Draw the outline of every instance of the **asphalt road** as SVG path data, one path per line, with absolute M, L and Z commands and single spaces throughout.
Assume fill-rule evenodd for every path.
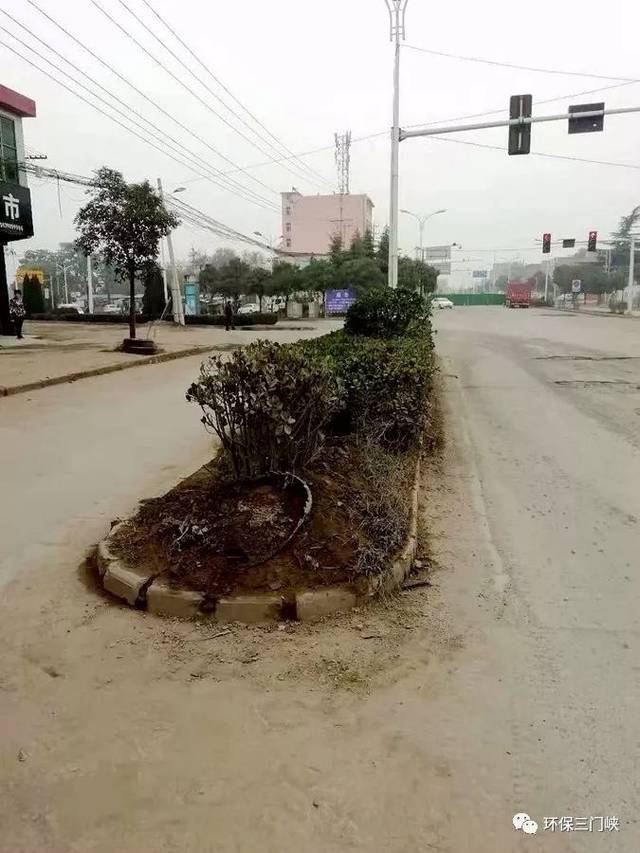
M 583 829 L 552 838 L 551 829 L 544 833 L 544 849 L 633 851 L 640 849 L 639 812 L 640 666 L 640 323 L 634 320 L 561 314 L 553 311 L 457 308 L 436 315 L 438 350 L 443 357 L 453 428 L 466 452 L 466 467 L 475 495 L 475 511 L 486 533 L 484 546 L 476 533 L 478 565 L 470 575 L 459 579 L 485 608 L 473 617 L 486 658 L 482 676 L 472 679 L 468 697 L 475 707 L 467 722 L 477 734 L 487 732 L 486 748 L 477 759 L 487 770 L 489 791 L 496 786 L 491 770 L 499 752 L 508 753 L 512 811 L 529 812 L 543 827 L 545 816 L 619 816 L 621 832 L 587 834 Z M 504 792 L 495 789 L 495 803 L 505 808 Z M 480 827 L 489 820 L 486 812 L 476 816 Z M 458 791 L 463 806 L 466 791 Z

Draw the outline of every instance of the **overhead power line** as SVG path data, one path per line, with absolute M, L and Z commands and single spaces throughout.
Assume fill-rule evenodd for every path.
M 97 186 L 97 179 L 62 171 L 49 167 L 42 166 L 29 162 L 21 162 L 18 167 L 21 171 L 39 178 L 46 178 L 87 187 L 93 186 Z
M 501 114 L 509 111 L 504 108 L 471 114 L 467 114 L 458 116 L 410 125 L 404 125 L 404 129 L 414 129 L 434 126 L 441 124 L 467 120 Z M 567 100 L 608 90 L 628 86 L 640 81 L 635 80 L 602 87 L 534 101 L 538 105 Z M 357 143 L 383 137 L 388 138 L 389 130 L 377 132 L 352 138 L 352 143 Z M 318 153 L 335 150 L 335 145 L 327 145 L 297 153 L 298 157 L 312 156 Z M 270 161 L 247 164 L 244 169 L 253 169 L 268 166 Z M 581 162 L 597 164 L 601 164 L 601 161 L 590 161 L 584 158 Z M 193 182 L 201 179 L 199 178 L 187 179 L 182 183 Z M 615 165 L 623 168 L 628 164 L 612 163 L 607 165 Z M 235 170 L 224 171 L 225 175 L 235 174 Z M 563 155 L 556 155 L 549 153 L 544 156 L 551 157 L 557 156 L 564 158 Z M 633 164 L 630 168 L 636 168 Z
M 143 136 L 132 128 L 126 125 L 116 117 L 108 113 L 100 107 L 86 98 L 37 64 L 33 60 L 28 58 L 21 53 L 16 52 L 14 48 L 0 38 L 0 44 L 6 48 L 23 61 L 32 66 L 63 88 L 120 126 L 124 129 L 155 149 L 166 156 L 170 156 L 174 161 L 185 167 L 197 172 L 195 168 L 187 162 L 172 155 L 155 143 Z M 260 206 L 278 213 L 278 207 L 268 207 L 260 202 L 253 201 Z M 200 178 L 213 180 L 210 176 L 200 174 Z
M 303 162 L 300 157 L 290 150 L 278 137 L 274 135 L 254 113 L 234 95 L 234 94 L 213 72 L 178 34 L 175 30 L 156 10 L 148 0 L 141 0 L 144 4 L 189 54 L 194 60 L 229 96 L 259 127 L 285 151 L 287 155 L 281 162 L 292 160 L 296 160 L 304 167 L 324 183 L 329 183 L 326 178 Z
M 124 129 L 158 150 L 167 156 L 167 152 L 162 149 L 154 143 L 142 136 L 136 131 L 122 123 L 120 120 L 109 114 L 100 107 L 90 101 L 63 82 L 59 80 L 49 72 L 41 67 L 32 60 L 17 52 L 14 47 L 0 39 L 0 44 L 28 64 L 32 66 L 66 90 L 99 112 L 119 125 Z M 172 157 L 183 166 L 190 168 L 189 164 Z M 206 176 L 200 175 L 204 178 Z
M 125 10 L 156 40 L 163 50 L 167 51 L 184 68 L 226 109 L 230 111 L 251 133 L 257 136 L 263 142 L 265 141 L 258 132 L 222 100 L 219 95 L 186 64 L 140 17 L 137 13 L 130 8 L 123 0 L 118 0 Z M 280 163 L 277 159 L 282 154 L 266 139 L 266 144 L 276 153 L 275 157 L 268 149 L 249 137 L 235 126 L 222 115 L 207 104 L 208 109 L 228 127 L 270 159 L 274 163 Z M 316 182 L 316 178 L 305 170 L 288 168 L 290 172 L 298 179 Z M 200 99 L 190 87 L 185 88 L 199 99 L 202 104 L 207 103 Z M 162 64 L 162 68 L 174 78 L 179 79 Z M 149 53 L 147 54 L 157 62 L 157 59 Z M 133 39 L 130 33 L 129 38 Z
M 220 114 L 177 75 L 160 60 L 156 57 L 106 10 L 100 4 L 97 0 L 90 0 L 91 3 L 119 30 L 162 69 L 183 88 L 189 93 L 214 115 L 221 120 L 226 121 Z M 277 194 L 277 191 L 270 187 L 262 181 L 249 173 L 245 172 L 252 180 L 269 191 Z M 218 152 L 218 156 L 220 156 L 227 162 L 234 167 L 238 165 L 224 155 Z
M 29 4 L 58 29 L 128 86 L 146 101 L 195 139 L 204 145 L 216 155 L 233 167 L 246 174 L 252 180 L 258 183 L 273 193 L 277 195 L 276 191 L 259 181 L 214 147 L 206 140 L 155 101 L 136 86 L 130 80 L 111 65 L 39 6 L 36 0 L 26 0 Z
M 123 107 L 124 111 L 103 98 L 50 59 L 41 54 L 39 58 L 46 62 L 89 94 L 133 124 L 143 132 L 149 134 L 159 143 L 197 167 L 199 179 L 209 179 L 217 186 L 241 196 L 248 200 L 276 210 L 278 209 L 267 199 L 231 179 L 199 155 L 181 143 L 127 104 L 121 99 L 47 43 L 27 27 L 4 10 L 0 11 L 29 34 L 31 38 L 35 39 L 70 66 Z M 28 51 L 32 50 L 33 45 L 28 44 L 1 25 L 0 30 L 8 34 Z M 144 124 L 131 117 L 130 113 L 141 119 Z M 149 131 L 147 124 L 157 132 Z M 207 174 L 202 174 L 203 168 Z
M 197 225 L 213 232 L 219 236 L 256 246 L 263 249 L 273 249 L 269 245 L 253 237 L 238 231 L 217 220 L 205 213 L 180 199 L 165 197 L 166 202 L 171 206 L 183 217 Z
M 565 76 L 569 76 L 626 82 L 639 82 L 636 78 L 606 75 L 595 73 L 581 72 L 544 68 L 517 64 L 477 57 L 473 57 L 461 55 L 405 44 L 404 48 L 428 54 L 456 60 L 478 63 L 487 65 L 547 74 Z
M 178 212 L 181 218 L 215 233 L 225 238 L 250 244 L 263 249 L 273 249 L 269 245 L 241 232 L 210 216 L 202 211 L 171 195 L 165 195 L 164 199 L 166 204 Z M 30 162 L 20 162 L 19 169 L 38 178 L 49 179 L 87 187 L 98 187 L 99 183 L 96 178 L 63 171 L 50 167 L 39 166 Z
M 640 170 L 640 164 L 634 164 L 622 163 L 589 159 L 566 155 L 551 153 L 530 151 L 530 154 L 533 156 L 571 161 L 595 165 Z M 428 138 L 472 147 L 501 151 L 509 151 L 506 146 L 493 145 L 457 139 L 449 137 L 433 135 Z

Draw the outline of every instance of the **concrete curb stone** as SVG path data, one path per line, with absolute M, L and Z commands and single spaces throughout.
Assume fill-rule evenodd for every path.
M 228 623 L 233 622 L 241 622 L 247 624 L 257 624 L 267 622 L 279 621 L 282 616 L 283 599 L 281 595 L 267 594 L 256 594 L 224 598 L 219 599 L 215 611 L 216 621 Z
M 146 597 L 147 611 L 155 615 L 183 618 L 191 618 L 202 614 L 201 609 L 204 599 L 203 594 L 195 591 L 176 589 L 169 586 L 160 579 L 154 579 L 147 590 Z
M 124 599 L 130 606 L 134 606 L 138 600 L 142 589 L 148 581 L 149 577 L 147 573 L 142 573 L 138 570 L 126 567 L 121 561 L 114 560 L 110 564 L 105 573 L 102 580 L 105 590 L 120 598 Z
M 296 594 L 296 615 L 298 620 L 302 622 L 309 622 L 316 621 L 326 616 L 341 612 L 347 612 L 357 606 L 358 600 L 356 593 L 345 587 L 331 587 L 304 591 Z
M 97 555 L 98 571 L 105 589 L 133 606 L 139 603 L 155 615 L 183 618 L 208 617 L 222 623 L 264 624 L 281 620 L 284 616 L 285 601 L 281 595 L 268 593 L 236 596 L 218 599 L 213 612 L 204 612 L 205 597 L 202 593 L 171 588 L 163 578 L 128 567 L 112 553 L 109 547 L 110 540 L 126 522 L 119 522 L 98 546 Z M 295 594 L 296 618 L 302 622 L 316 621 L 326 616 L 351 610 L 363 600 L 371 599 L 381 592 L 391 592 L 401 587 L 409 574 L 416 555 L 419 501 L 420 460 L 416 465 L 411 501 L 411 513 L 408 537 L 401 552 L 382 575 L 370 581 L 363 595 L 346 585 L 302 590 Z

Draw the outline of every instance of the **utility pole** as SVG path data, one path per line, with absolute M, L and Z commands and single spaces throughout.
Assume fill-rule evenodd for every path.
M 88 307 L 88 313 L 93 315 L 94 311 L 93 277 L 92 260 L 90 253 L 87 257 L 87 285 Z
M 631 235 L 630 242 L 629 278 L 628 279 L 627 310 L 630 315 L 633 309 L 633 295 L 635 264 L 635 251 L 636 239 L 635 235 Z
M 339 207 L 339 230 L 340 238 L 344 248 L 345 235 L 344 230 L 344 196 L 350 194 L 350 162 L 351 130 L 341 134 L 335 133 L 335 159 L 338 175 Z
M 64 288 L 65 292 L 65 304 L 69 304 L 69 296 L 68 281 L 66 264 L 63 263 Z
M 174 322 L 179 325 L 185 326 L 184 309 L 181 293 L 180 286 L 178 279 L 173 246 L 171 232 L 167 236 L 167 243 L 168 247 L 171 272 L 171 285 Z M 161 198 L 164 198 L 161 180 L 159 177 L 157 181 L 158 190 Z
M 394 71 L 393 80 L 393 119 L 391 131 L 390 209 L 389 224 L 390 228 L 388 285 L 392 288 L 397 288 L 398 278 L 398 237 L 399 203 L 399 166 L 400 122 L 400 56 L 401 42 L 405 37 L 405 17 L 408 0 L 386 0 L 390 18 L 390 40 L 395 43 Z
M 168 293 L 167 274 L 165 262 L 164 241 L 161 237 L 160 243 L 161 265 L 162 276 L 163 282 L 163 290 L 164 300 L 165 306 L 168 302 Z
M 546 304 L 548 298 L 548 294 L 550 279 L 551 264 L 551 260 L 549 257 L 546 262 L 545 278 L 545 282 L 544 299 Z
M 335 143 L 335 159 L 338 177 L 338 190 L 341 195 L 346 195 L 350 194 L 350 152 L 352 136 L 351 131 L 347 131 L 343 134 L 334 133 Z

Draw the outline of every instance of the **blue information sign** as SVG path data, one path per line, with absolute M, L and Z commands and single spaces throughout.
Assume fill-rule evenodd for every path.
M 342 289 L 338 290 L 330 290 L 326 292 L 326 296 L 325 307 L 326 313 L 330 313 L 339 314 L 344 313 L 356 302 L 357 295 L 355 289 Z

